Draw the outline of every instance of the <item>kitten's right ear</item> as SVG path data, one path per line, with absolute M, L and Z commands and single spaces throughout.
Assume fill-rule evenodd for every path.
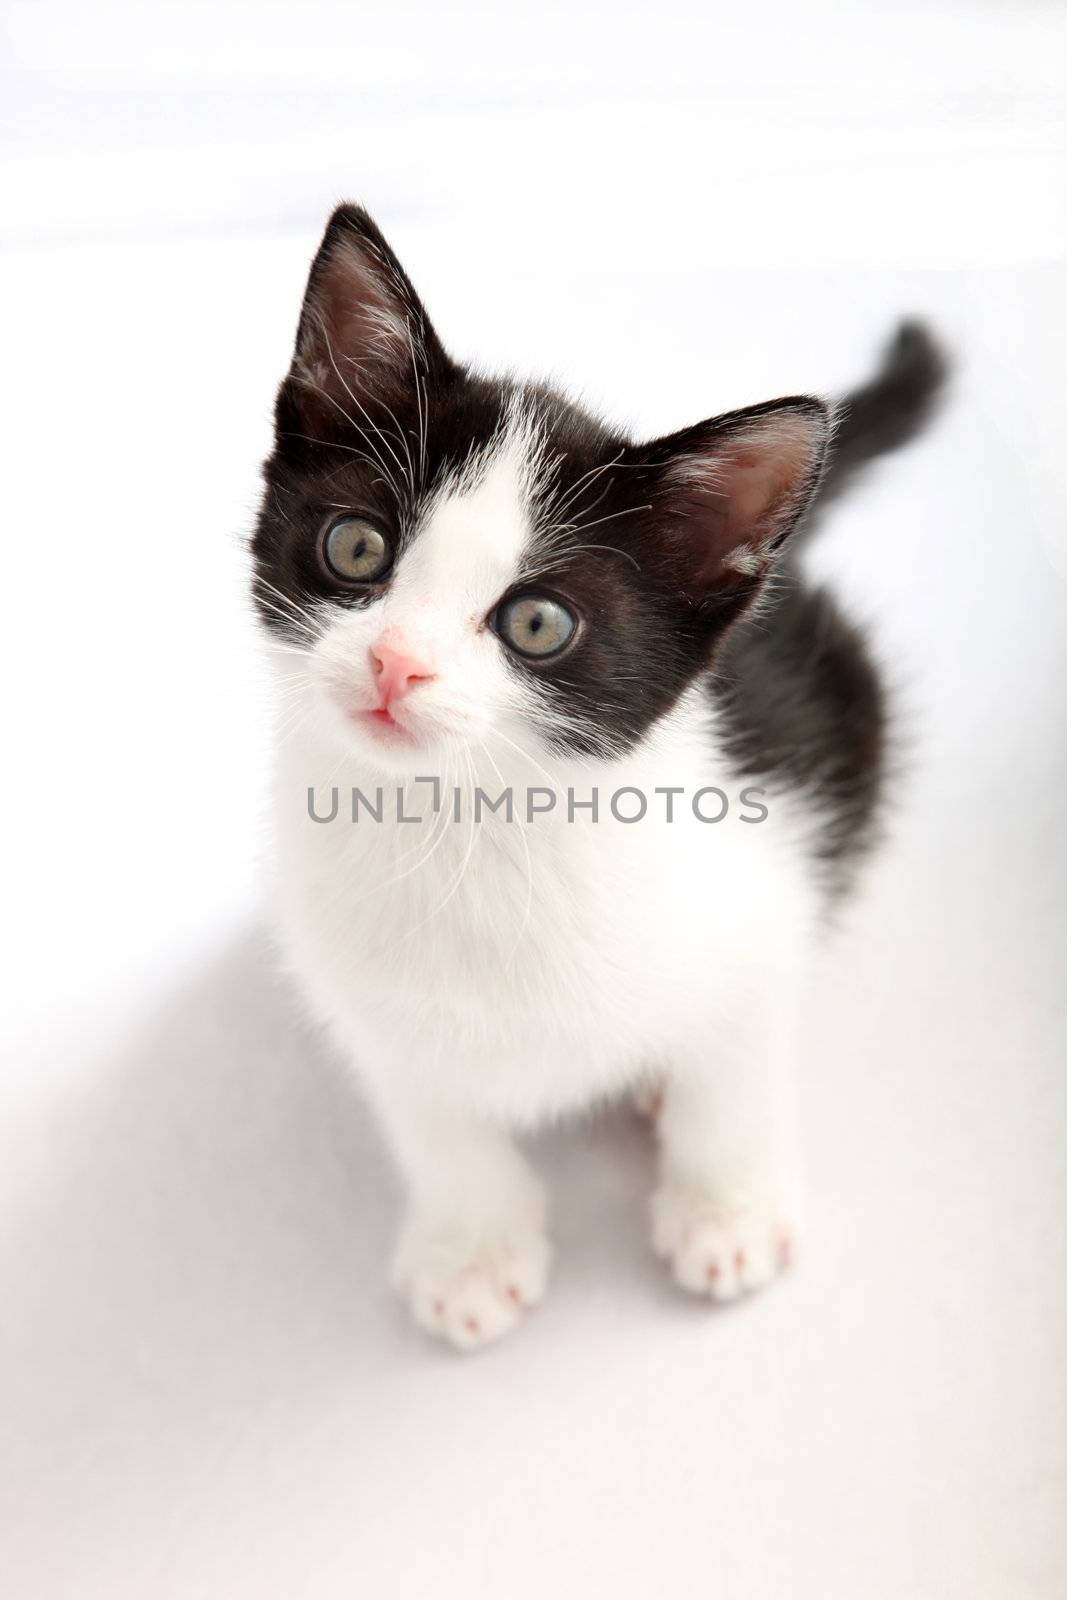
M 333 212 L 311 268 L 299 324 L 293 360 L 284 390 L 315 436 L 372 420 L 376 403 L 388 406 L 397 395 L 426 388 L 427 380 L 439 379 L 451 365 L 404 270 L 374 222 L 361 207 L 344 203 Z

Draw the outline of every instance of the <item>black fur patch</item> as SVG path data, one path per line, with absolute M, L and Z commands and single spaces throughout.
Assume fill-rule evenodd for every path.
M 815 798 L 821 817 L 813 842 L 833 888 L 844 887 L 847 865 L 874 840 L 886 762 L 886 706 L 882 684 L 860 631 L 845 619 L 825 589 L 807 590 L 794 573 L 784 579 L 769 608 L 757 618 L 744 620 L 727 637 L 710 690 L 717 704 L 719 730 L 725 734 L 727 754 L 740 772 L 779 789 L 802 788 Z

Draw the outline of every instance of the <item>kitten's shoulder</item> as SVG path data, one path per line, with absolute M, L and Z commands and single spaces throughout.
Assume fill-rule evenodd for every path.
M 874 840 L 885 775 L 888 719 L 884 686 L 863 632 L 845 616 L 827 589 L 807 587 L 792 571 L 782 576 L 774 600 L 734 628 L 727 638 L 708 683 L 727 755 L 745 775 L 756 777 L 773 789 L 803 792 L 819 818 L 814 837 L 817 857 L 827 868 L 834 889 L 846 886 L 850 869 Z

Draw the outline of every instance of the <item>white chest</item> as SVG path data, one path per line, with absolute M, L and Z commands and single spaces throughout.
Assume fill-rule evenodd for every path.
M 299 762 L 282 762 L 278 782 L 279 915 L 288 955 L 314 1003 L 367 1075 L 413 1073 L 511 1118 L 534 1118 L 621 1088 L 681 1036 L 714 1027 L 755 963 L 762 968 L 814 912 L 814 897 L 795 848 L 795 818 L 773 814 L 761 825 L 745 824 L 736 808 L 718 823 L 700 822 L 687 801 L 675 802 L 673 823 L 648 781 L 649 811 L 640 822 L 621 823 L 607 803 L 615 788 L 644 774 L 615 775 L 599 789 L 598 821 L 580 807 L 570 819 L 564 796 L 553 814 L 527 820 L 517 788 L 513 822 L 484 810 L 476 822 L 468 790 L 457 817 L 448 799 L 434 815 L 425 789 L 420 822 L 399 823 L 388 786 L 380 823 L 361 807 L 352 821 L 350 787 L 338 781 L 336 816 L 329 823 L 311 820 Z M 317 815 L 330 815 L 333 793 L 319 790 Z M 685 774 L 692 792 L 708 777 L 699 767 Z M 413 814 L 421 803 L 409 797 L 403 814 Z M 588 773 L 577 793 L 591 793 Z

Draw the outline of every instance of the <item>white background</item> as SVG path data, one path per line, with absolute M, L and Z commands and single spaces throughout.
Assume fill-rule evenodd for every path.
M 337 1596 L 795 1600 L 1053 1600 L 1067 1585 L 1067 1146 L 1064 803 L 1067 658 L 1065 15 L 1061 5 L 645 6 L 79 5 L 8 5 L 3 64 L 2 501 L 4 1051 L 0 1169 L 0 1569 L 11 1600 L 333 1600 Z M 835 391 L 862 374 L 899 311 L 927 314 L 958 359 L 951 404 L 924 442 L 878 469 L 838 514 L 812 559 L 870 625 L 899 700 L 901 745 L 893 837 L 827 957 L 802 1040 L 811 1217 L 800 1267 L 782 1287 L 731 1312 L 710 1312 L 671 1293 L 643 1238 L 651 1159 L 644 1133 L 622 1111 L 540 1141 L 553 1189 L 559 1264 L 553 1296 L 516 1339 L 468 1361 L 425 1343 L 387 1296 L 382 1278 L 397 1197 L 365 1111 L 273 969 L 262 943 L 262 826 L 270 724 L 242 550 L 308 260 L 329 207 L 344 195 L 373 207 L 456 352 L 557 376 L 620 419 L 649 432 L 797 388 Z

